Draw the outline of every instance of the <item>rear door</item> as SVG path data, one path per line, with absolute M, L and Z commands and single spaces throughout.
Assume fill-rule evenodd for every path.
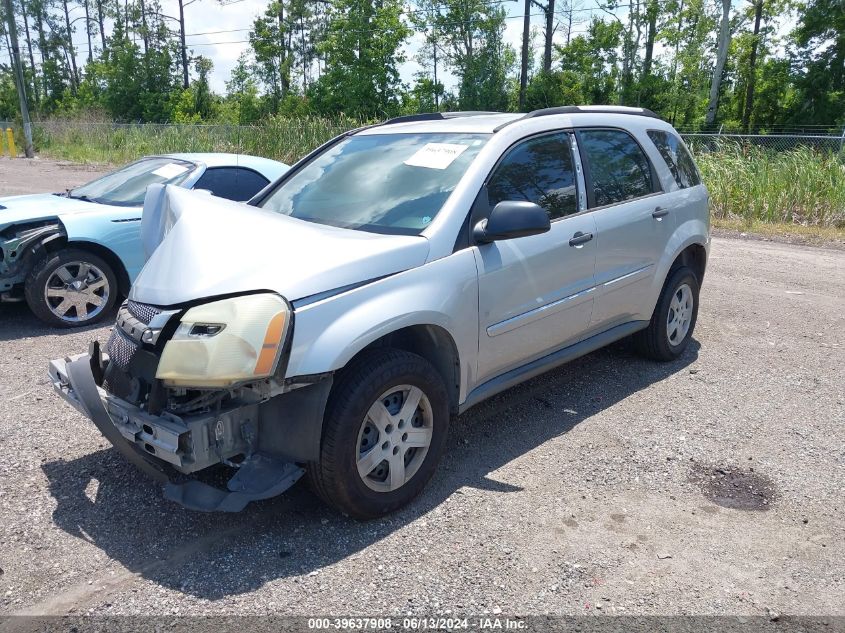
M 578 181 L 570 134 L 564 130 L 536 136 L 519 142 L 507 152 L 491 173 L 485 186 L 490 210 L 499 202 L 507 200 L 531 201 L 543 207 L 550 216 L 551 230 L 544 234 L 478 245 L 475 250 L 479 274 L 479 344 L 478 381 L 483 382 L 577 340 L 590 323 L 593 302 L 596 229 L 592 216 L 584 212 L 579 201 Z
M 577 140 L 584 167 L 588 201 L 594 217 L 599 237 L 596 248 L 596 297 L 591 322 L 591 331 L 601 331 L 622 323 L 643 318 L 645 310 L 650 318 L 649 297 L 657 264 L 674 229 L 674 218 L 668 201 L 664 199 L 661 183 L 648 156 L 639 143 L 629 132 L 614 128 L 593 128 L 577 130 Z

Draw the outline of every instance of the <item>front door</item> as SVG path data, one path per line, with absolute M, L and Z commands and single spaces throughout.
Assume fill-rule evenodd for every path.
M 490 208 L 505 200 L 529 201 L 540 205 L 550 214 L 551 230 L 543 234 L 476 246 L 476 256 L 479 275 L 479 337 L 478 382 L 484 382 L 578 340 L 589 325 L 592 313 L 597 235 L 594 219 L 589 213 L 579 213 L 578 187 L 569 132 L 553 132 L 527 139 L 512 147 L 493 171 L 486 184 Z

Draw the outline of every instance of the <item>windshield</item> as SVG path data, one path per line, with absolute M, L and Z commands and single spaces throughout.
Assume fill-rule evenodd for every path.
M 385 134 L 348 137 L 329 148 L 285 181 L 259 205 L 263 208 L 304 220 L 340 227 L 390 234 L 418 234 L 432 221 L 488 138 L 481 134 Z
M 142 206 L 147 187 L 152 184 L 179 184 L 187 178 L 197 166 L 193 163 L 164 157 L 143 159 L 91 182 L 69 191 L 67 196 L 100 203 L 122 206 Z

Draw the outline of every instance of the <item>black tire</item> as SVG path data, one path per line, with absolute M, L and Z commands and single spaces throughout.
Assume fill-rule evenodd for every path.
M 86 250 L 78 248 L 70 248 L 54 253 L 49 253 L 35 264 L 26 279 L 24 287 L 26 301 L 34 314 L 40 319 L 51 326 L 68 328 L 86 326 L 97 322 L 110 313 L 118 298 L 118 287 L 116 275 L 111 266 L 99 256 Z M 76 307 L 70 308 L 65 319 L 58 316 L 51 308 L 51 304 L 61 305 L 61 299 L 55 298 L 48 299 L 45 295 L 48 284 L 56 271 L 66 265 L 71 273 L 79 273 L 78 263 L 87 264 L 100 271 L 106 283 L 106 292 L 99 291 L 105 298 L 102 305 L 98 307 L 88 304 L 95 309 L 89 311 L 90 317 L 82 318 Z
M 673 361 L 682 355 L 688 345 L 693 333 L 696 323 L 699 304 L 699 282 L 693 271 L 687 267 L 680 267 L 671 272 L 664 285 L 648 327 L 634 336 L 634 340 L 638 350 L 641 354 L 651 359 L 659 361 Z M 676 341 L 671 340 L 667 331 L 667 324 L 670 314 L 672 300 L 685 284 L 691 291 L 693 304 L 687 332 L 682 338 Z
M 364 353 L 337 374 L 327 406 L 324 420 L 320 461 L 307 465 L 308 476 L 312 487 L 324 501 L 343 513 L 361 519 L 376 518 L 394 511 L 407 504 L 419 494 L 433 474 L 443 452 L 448 433 L 449 417 L 448 394 L 440 376 L 431 364 L 420 356 L 404 351 L 384 348 Z M 392 388 L 402 385 L 417 387 L 422 391 L 430 406 L 431 441 L 414 474 L 400 487 L 391 491 L 377 491 L 370 488 L 358 471 L 357 460 L 361 446 L 360 433 L 366 432 L 367 416 L 371 406 Z M 381 444 L 383 438 L 379 430 L 377 444 Z M 395 439 L 402 434 L 396 431 Z

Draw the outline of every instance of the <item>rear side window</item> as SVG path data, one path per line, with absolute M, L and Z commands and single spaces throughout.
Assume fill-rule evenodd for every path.
M 216 167 L 207 169 L 194 186 L 193 189 L 202 189 L 210 191 L 213 195 L 235 201 L 247 201 L 262 189 L 269 184 L 269 180 L 249 169 L 232 167 Z
M 684 188 L 696 186 L 701 183 L 700 176 L 693 160 L 688 150 L 676 135 L 665 131 L 651 130 L 647 133 L 666 163 L 672 175 L 679 187 Z
M 565 133 L 556 133 L 528 140 L 511 149 L 497 167 L 488 182 L 488 198 L 491 208 L 501 201 L 527 201 L 535 203 L 544 208 L 552 220 L 577 213 L 577 191 L 569 135 Z
M 637 142 L 626 132 L 619 130 L 581 130 L 578 137 L 579 147 L 587 162 L 593 195 L 592 206 L 602 206 L 616 203 L 650 194 L 654 192 L 650 163 Z

